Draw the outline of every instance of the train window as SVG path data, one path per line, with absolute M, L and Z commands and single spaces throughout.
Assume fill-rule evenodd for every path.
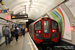
M 41 30 L 41 21 L 38 21 L 35 25 L 35 30 Z
M 57 22 L 52 20 L 51 21 L 52 27 L 50 28 L 58 30 Z
M 49 33 L 49 25 L 48 21 L 44 21 L 44 33 Z

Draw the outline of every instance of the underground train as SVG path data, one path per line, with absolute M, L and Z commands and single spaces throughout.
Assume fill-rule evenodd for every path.
M 54 20 L 49 17 L 42 17 L 42 18 L 37 20 L 29 25 L 29 33 L 34 42 L 37 44 L 48 42 L 49 43 L 53 42 L 54 43 L 58 43 L 59 41 L 59 34 L 58 23 Z

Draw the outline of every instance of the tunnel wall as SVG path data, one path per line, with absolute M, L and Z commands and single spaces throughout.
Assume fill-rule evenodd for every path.
M 63 14 L 64 14 L 64 16 L 65 24 L 64 22 L 65 26 L 64 31 L 63 38 L 68 40 L 72 40 L 71 28 L 70 22 L 68 17 L 65 13 L 61 7 L 59 8 L 61 9 Z
M 75 20 L 75 0 L 69 0 L 69 1 L 65 3 L 65 4 L 69 10 L 69 12 L 70 10 Z
M 62 18 L 62 22 L 63 24 L 62 24 L 62 41 L 64 41 L 69 43 L 75 45 L 75 0 L 69 0 L 68 2 L 64 3 L 59 6 L 60 10 L 59 10 L 56 8 L 56 9 L 54 9 L 53 11 L 56 11 L 59 15 L 56 14 L 56 13 L 54 13 L 55 15 L 54 16 L 52 11 L 49 12 L 48 13 L 49 16 L 52 16 L 54 20 L 55 19 L 56 21 L 59 21 L 59 24 L 61 21 L 60 21 L 61 19 L 58 16 L 60 15 L 60 17 Z M 62 13 L 60 12 L 61 9 Z M 73 27 L 73 30 L 71 29 Z M 58 18 L 60 19 L 58 20 Z M 50 15 L 49 14 L 50 13 Z M 65 25 L 63 26 L 63 25 Z M 65 27 L 63 28 L 63 27 Z M 57 9 L 57 10 L 56 9 Z M 58 11 L 59 11 L 59 12 Z M 61 13 L 61 14 L 60 13 Z M 61 16 L 62 15 L 62 16 Z M 62 18 L 63 17 L 63 18 Z M 56 18 L 57 18 L 57 19 Z M 60 25 L 61 26 L 61 25 Z
M 61 7 L 64 11 L 68 18 L 71 26 L 72 28 L 72 23 L 75 23 L 75 20 L 73 15 L 69 8 L 64 4 L 62 4 Z M 64 39 L 62 39 L 62 40 L 70 43 L 75 45 L 75 33 L 72 29 L 71 31 L 72 39 L 71 41 Z
M 61 7 L 57 7 L 57 8 L 49 12 L 51 15 L 48 14 L 48 15 L 53 17 L 58 23 L 59 27 L 59 32 L 60 30 L 62 37 L 61 35 L 62 39 L 64 39 L 72 41 L 72 40 L 71 27 L 69 18 L 68 17 L 64 11 Z
M 51 11 L 50 12 L 50 13 L 58 23 L 59 27 L 59 31 L 61 32 L 61 35 L 62 39 L 64 35 L 65 23 L 64 16 L 61 9 L 58 7 L 57 8 Z

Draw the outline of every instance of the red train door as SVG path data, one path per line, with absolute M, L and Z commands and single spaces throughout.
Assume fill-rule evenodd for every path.
M 51 30 L 50 25 L 50 19 L 46 19 L 42 20 L 42 30 L 43 36 L 44 38 L 49 37 L 51 36 L 50 32 L 51 34 L 50 28 Z

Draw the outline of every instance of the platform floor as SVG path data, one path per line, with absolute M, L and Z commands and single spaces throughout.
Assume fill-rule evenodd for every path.
M 5 43 L 0 47 L 0 50 L 36 50 L 32 42 L 31 41 L 31 40 L 28 33 L 26 33 L 25 36 L 19 37 L 18 41 L 17 43 L 14 37 L 13 41 L 11 41 L 10 46 L 8 43 L 7 47 Z
M 2 37 L 1 40 L 0 45 L 5 42 L 5 37 Z
M 23 35 L 21 38 L 20 36 L 17 43 L 14 37 L 13 41 L 11 41 L 10 45 L 5 46 L 7 45 L 4 43 L 0 48 L 0 50 L 22 50 L 23 46 L 23 37 L 24 39 Z

